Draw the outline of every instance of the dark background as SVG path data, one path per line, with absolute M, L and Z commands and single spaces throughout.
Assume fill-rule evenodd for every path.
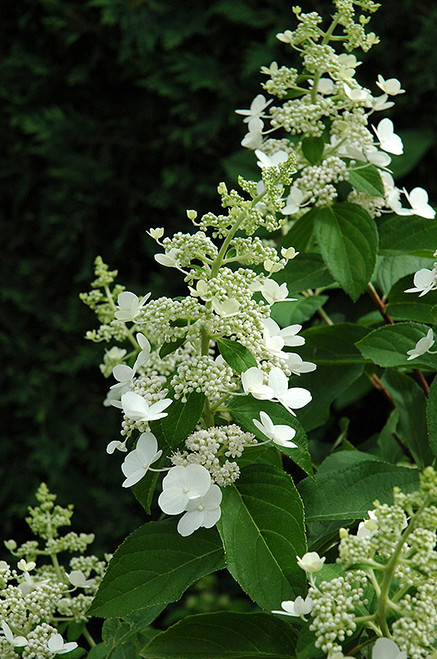
M 0 500 L 4 538 L 24 539 L 24 530 L 19 521 L 42 479 L 59 495 L 59 502 L 76 504 L 75 531 L 97 531 L 96 550 L 113 550 L 122 538 L 145 518 L 130 492 L 121 489 L 120 455 L 106 456 L 105 445 L 118 436 L 120 416 L 116 410 L 101 407 L 108 385 L 97 369 L 104 347 L 83 340 L 86 330 L 97 326 L 94 316 L 78 299 L 79 292 L 88 290 L 96 254 L 120 271 L 119 281 L 139 294 L 172 295 L 171 278 L 150 260 L 155 246 L 145 233 L 149 227 L 164 226 L 167 233 L 189 228 L 184 209 L 217 210 L 216 185 L 222 179 L 232 184 L 240 167 L 253 167 L 254 157 L 239 146 L 245 130 L 233 109 L 246 108 L 260 89 L 259 67 L 277 59 L 278 63 L 299 65 L 296 54 L 274 38 L 276 33 L 296 26 L 290 3 L 284 0 L 192 0 L 188 3 L 172 0 L 24 0 L 2 6 L 0 50 L 1 230 L 1 389 Z M 398 77 L 407 91 L 389 113 L 398 132 L 409 130 L 406 143 L 417 162 L 416 170 L 397 182 L 408 187 L 424 186 L 435 204 L 437 197 L 435 170 L 437 55 L 435 45 L 436 5 L 416 0 L 386 0 L 370 26 L 382 39 L 358 70 L 357 79 L 373 88 L 377 74 Z M 306 0 L 303 11 L 316 10 L 327 16 L 332 8 L 328 2 Z

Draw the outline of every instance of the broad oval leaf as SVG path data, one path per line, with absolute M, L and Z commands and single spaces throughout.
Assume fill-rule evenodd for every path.
M 276 616 L 263 613 L 238 613 L 219 612 L 188 616 L 157 636 L 140 652 L 140 656 L 146 659 L 227 659 L 290 659 L 294 654 L 297 638 L 297 633 L 292 625 Z
M 326 326 L 310 328 L 301 333 L 306 341 L 305 345 L 299 348 L 299 353 L 303 359 L 312 361 L 319 365 L 336 364 L 354 364 L 365 363 L 366 360 L 354 344 L 368 334 L 370 328 L 351 323 L 339 323 L 330 326 Z
M 369 214 L 362 207 L 355 204 L 345 202 L 317 209 L 314 216 L 314 228 L 321 251 L 324 260 L 334 278 L 338 281 L 346 293 L 355 301 L 365 289 L 372 276 L 375 267 L 378 248 L 378 235 L 375 223 Z
M 177 521 L 172 519 L 150 522 L 136 529 L 119 547 L 112 558 L 89 611 L 93 615 L 101 617 L 123 617 L 139 609 L 164 604 L 178 600 L 188 587 L 202 576 L 212 573 L 224 566 L 222 545 L 215 529 L 200 529 L 190 536 L 182 537 L 176 530 Z
M 285 236 L 282 241 L 282 246 L 287 247 L 293 246 L 297 251 L 304 252 L 309 251 L 314 242 L 315 242 L 313 233 L 314 229 L 314 219 L 315 209 L 311 209 L 296 221 Z
M 316 475 L 316 482 L 307 478 L 299 484 L 299 490 L 304 501 L 307 521 L 348 520 L 367 518 L 367 511 L 374 508 L 373 501 L 377 499 L 382 502 L 393 503 L 393 487 L 398 486 L 405 492 L 413 491 L 418 485 L 418 470 L 391 464 L 371 454 L 351 450 L 338 452 L 325 459 Z
M 398 323 L 381 327 L 372 331 L 355 344 L 365 358 L 383 367 L 408 367 L 412 369 L 420 368 L 428 370 L 437 370 L 437 355 L 425 354 L 409 361 L 407 351 L 414 349 L 417 341 L 425 336 L 429 329 L 427 325 L 412 323 Z
M 369 165 L 357 169 L 348 171 L 348 179 L 351 185 L 359 191 L 374 197 L 384 197 L 385 194 L 383 182 L 380 174 L 378 168 L 373 165 Z
M 296 294 L 308 289 L 317 289 L 332 285 L 334 280 L 320 254 L 314 253 L 303 253 L 288 262 L 284 270 L 279 273 L 276 278 L 279 283 L 286 282 L 290 294 Z
M 237 373 L 241 373 L 252 367 L 257 366 L 257 362 L 255 358 L 247 348 L 236 341 L 223 338 L 217 340 L 217 346 L 222 356 L 232 369 Z
M 437 223 L 425 218 L 414 216 L 409 216 L 407 222 L 405 217 L 395 215 L 387 218 L 382 218 L 378 223 L 378 227 L 380 242 L 380 253 L 385 255 L 414 254 L 425 257 L 432 257 L 437 243 Z
M 301 145 L 303 154 L 310 164 L 314 165 L 318 163 L 323 155 L 324 147 L 325 143 L 323 137 L 307 137 L 302 140 Z
M 287 302 L 281 302 L 275 303 L 271 309 L 270 317 L 278 323 L 282 327 L 286 327 L 292 324 L 300 324 L 312 318 L 316 311 L 328 301 L 329 297 L 326 295 L 313 295 L 309 297 L 298 296 L 293 303 Z
M 304 573 L 297 565 L 296 556 L 302 556 L 306 551 L 306 544 L 303 507 L 302 502 L 291 478 L 281 470 L 267 465 L 254 465 L 243 469 L 239 478 L 234 485 L 224 488 L 223 492 L 222 513 L 218 526 L 225 550 L 227 567 L 239 584 L 260 607 L 270 610 L 279 608 L 283 600 L 292 599 L 305 591 L 306 581 Z
M 172 404 L 167 408 L 168 416 L 150 423 L 151 430 L 156 436 L 160 443 L 165 442 L 171 448 L 177 447 L 180 442 L 188 437 L 194 430 L 202 414 L 205 402 L 205 395 L 201 392 L 192 392 L 187 395 L 187 399 L 185 403 L 180 399 L 176 400 L 174 397 L 174 393 L 171 389 L 168 394 L 168 397 L 173 399 Z

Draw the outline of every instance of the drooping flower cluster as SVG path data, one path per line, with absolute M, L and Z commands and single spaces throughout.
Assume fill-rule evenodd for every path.
M 292 415 L 311 400 L 311 393 L 302 387 L 289 387 L 288 377 L 312 371 L 316 364 L 303 361 L 297 353 L 288 350 L 303 345 L 299 324 L 281 328 L 270 316 L 272 306 L 277 302 L 292 301 L 286 284 L 280 284 L 272 276 L 282 270 L 298 254 L 292 247 L 277 249 L 274 242 L 267 242 L 253 235 L 258 229 L 277 231 L 285 223 L 283 190 L 290 185 L 295 159 L 292 153 L 281 153 L 271 157 L 260 153 L 261 178 L 259 182 L 239 180 L 244 195 L 221 184 L 218 188 L 226 214 L 216 216 L 209 213 L 198 219 L 195 210 L 187 211 L 187 215 L 198 229 L 192 234 L 179 232 L 171 238 L 164 237 L 164 229 L 151 229 L 148 233 L 163 250 L 154 256 L 161 266 L 178 270 L 184 274 L 189 293 L 185 298 L 150 300 L 150 294 L 140 296 L 116 286 L 110 289 L 115 275 L 98 258 L 92 292 L 81 296 L 103 322 L 99 330 L 86 335 L 94 341 L 129 341 L 131 350 L 115 345 L 106 352 L 101 369 L 104 374 L 115 378 L 104 403 L 119 408 L 123 414 L 121 440 L 112 440 L 107 447 L 108 453 L 129 451 L 122 465 L 125 488 L 134 485 L 150 470 L 169 470 L 162 482 L 163 492 L 157 501 L 166 514 L 184 514 L 178 525 L 179 532 L 185 536 L 201 526 L 212 526 L 220 515 L 221 486 L 232 484 L 241 473 L 238 461 L 246 447 L 258 443 L 253 435 L 233 423 L 227 404 L 236 395 L 248 395 L 282 404 Z M 179 422 L 181 415 L 191 416 L 190 400 L 198 400 L 197 429 L 177 444 L 171 443 L 172 453 L 162 443 L 167 437 L 155 432 L 154 424 L 172 414 L 172 405 L 178 405 L 174 423 Z M 295 432 L 278 426 L 266 429 L 268 439 L 286 447 Z M 176 483 L 185 482 L 195 494 L 185 499 Z M 251 266 L 262 266 L 261 272 L 256 273 Z M 174 498 L 169 504 L 169 487 Z M 205 478 L 209 479 L 208 488 L 203 487 Z M 165 466 L 165 458 L 175 467 Z M 212 230 L 212 239 L 207 234 L 207 229 Z
M 298 564 L 310 574 L 310 586 L 306 600 L 299 599 L 294 602 L 283 602 L 283 611 L 274 612 L 294 616 L 311 615 L 310 629 L 315 633 L 315 644 L 331 657 L 343 652 L 343 645 L 349 637 L 356 636 L 363 627 L 389 639 L 399 656 L 415 659 L 424 659 L 431 656 L 437 641 L 437 473 L 429 466 L 420 476 L 420 490 L 407 494 L 394 487 L 394 503 L 390 505 L 375 502 L 375 509 L 369 512 L 369 518 L 360 524 L 355 535 L 341 528 L 337 570 L 340 574 L 330 580 L 314 580 L 311 575 L 321 569 L 322 563 L 316 560 L 317 555 Z M 374 656 L 380 656 L 384 647 L 376 642 Z
M 64 508 L 54 503 L 56 496 L 50 493 L 43 483 L 35 494 L 40 506 L 29 508 L 29 516 L 26 520 L 33 533 L 43 541 L 42 546 L 37 539 L 26 542 L 20 546 L 13 540 L 6 541 L 5 546 L 18 561 L 15 569 L 7 561 L 0 561 L 0 656 L 5 659 L 20 657 L 27 659 L 53 659 L 56 655 L 66 654 L 78 646 L 76 641 L 65 642 L 58 630 L 58 620 L 67 623 L 86 623 L 88 609 L 106 568 L 106 562 L 92 555 L 83 555 L 94 538 L 92 534 L 78 534 L 71 532 L 61 535 L 58 528 L 71 525 L 72 507 Z M 59 563 L 58 554 L 62 552 L 77 554 L 70 559 L 67 570 Z M 51 563 L 40 563 L 40 557 L 47 557 Z
M 379 41 L 373 32 L 367 33 L 364 28 L 370 17 L 364 12 L 372 13 L 380 6 L 376 3 L 347 0 L 334 0 L 336 11 L 333 15 L 331 25 L 322 29 L 323 20 L 316 12 L 304 13 L 299 6 L 293 8 L 299 24 L 294 31 L 287 30 L 276 35 L 280 41 L 299 51 L 304 67 L 302 76 L 296 69 L 279 66 L 275 61 L 260 70 L 269 78 L 263 85 L 264 90 L 283 103 L 275 103 L 275 99 L 268 100 L 261 94 L 257 95 L 249 109 L 235 111 L 243 116 L 248 132 L 241 143 L 244 147 L 255 150 L 259 164 L 267 159 L 273 161 L 295 151 L 298 165 L 282 213 L 288 216 L 287 228 L 304 213 L 307 204 L 322 206 L 336 201 L 339 195 L 339 183 L 348 182 L 350 189 L 348 200 L 363 207 L 374 217 L 386 210 L 401 215 L 416 215 L 433 219 L 435 212 L 428 203 L 428 195 L 424 189 L 417 187 L 410 192 L 396 188 L 389 168 L 392 156 L 403 154 L 402 139 L 395 133 L 392 121 L 387 118 L 371 124 L 373 114 L 394 106 L 392 98 L 405 92 L 396 78 L 385 80 L 380 74 L 376 83 L 377 95 L 360 85 L 355 76 L 359 61 L 349 52 L 356 47 L 366 51 Z M 337 53 L 330 42 L 342 43 L 346 52 Z M 287 139 L 288 134 L 294 136 L 293 143 Z

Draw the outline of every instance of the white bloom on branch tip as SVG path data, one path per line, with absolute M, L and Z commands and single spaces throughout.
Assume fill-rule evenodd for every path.
M 320 557 L 317 552 L 306 552 L 302 558 L 296 556 L 298 566 L 310 575 L 321 570 L 326 559 L 326 557 Z
M 180 264 L 178 258 L 178 250 L 175 248 L 171 248 L 168 252 L 155 254 L 154 257 L 155 261 L 161 265 L 167 267 L 173 267 L 178 268 Z
M 95 584 L 95 578 L 90 579 L 86 579 L 82 571 L 78 570 L 74 570 L 66 575 L 71 584 L 76 587 L 81 588 L 87 588 Z
M 129 391 L 121 396 L 121 406 L 126 417 L 134 421 L 150 421 L 157 420 L 166 416 L 168 413 L 163 411 L 172 403 L 172 399 L 162 399 L 150 405 L 142 396 L 132 391 Z
M 389 118 L 384 118 L 379 123 L 377 127 L 372 126 L 373 129 L 380 144 L 381 149 L 395 155 L 399 155 L 403 153 L 403 144 L 401 139 L 398 135 L 394 133 L 394 128 L 393 123 Z
M 79 645 L 75 642 L 69 642 L 65 643 L 61 634 L 52 634 L 49 639 L 47 645 L 48 649 L 55 654 L 65 654 L 75 649 Z
M 251 104 L 249 109 L 239 109 L 235 110 L 236 113 L 245 116 L 243 122 L 250 123 L 251 118 L 259 118 L 265 116 L 263 113 L 266 108 L 271 104 L 273 99 L 268 101 L 266 99 L 262 94 L 258 94 L 253 100 Z
M 415 273 L 413 279 L 414 287 L 403 291 L 407 293 L 414 292 L 414 293 L 418 292 L 420 297 L 431 291 L 437 289 L 437 271 L 436 267 L 431 270 L 424 268 Z
M 140 300 L 137 295 L 128 291 L 126 291 L 119 294 L 117 300 L 118 308 L 115 312 L 114 316 L 118 320 L 126 322 L 130 321 L 133 322 L 140 311 L 144 306 L 152 293 L 148 293 L 144 296 Z
M 140 481 L 149 469 L 151 464 L 161 457 L 163 451 L 159 450 L 156 438 L 151 432 L 146 432 L 141 434 L 136 444 L 136 448 L 127 455 L 121 466 L 122 471 L 126 478 L 122 485 L 124 487 L 130 487 Z
M 15 636 L 9 626 L 5 621 L 1 621 L 1 628 L 6 639 L 13 647 L 21 647 L 26 646 L 28 642 L 26 638 L 22 636 Z
M 259 149 L 255 149 L 255 154 L 258 159 L 257 163 L 260 168 L 269 168 L 278 165 L 287 161 L 290 156 L 284 151 L 279 151 L 274 154 L 270 156 L 267 155 Z
M 315 363 L 311 362 L 303 361 L 301 357 L 296 353 L 286 353 L 287 359 L 287 365 L 292 374 L 299 375 L 304 373 L 308 373 L 314 371 L 317 367 Z
M 212 298 L 212 305 L 213 309 L 220 317 L 224 318 L 236 315 L 239 313 L 240 307 L 240 303 L 234 298 L 229 298 L 223 301 L 221 301 L 216 298 Z
M 257 428 L 262 433 L 269 439 L 279 446 L 289 448 L 297 448 L 297 444 L 291 441 L 296 434 L 296 430 L 286 425 L 274 425 L 268 414 L 261 410 L 260 415 L 260 422 L 256 419 L 252 419 L 252 421 Z
M 116 440 L 112 440 L 114 441 L 109 442 L 106 448 L 106 452 L 109 454 L 113 454 L 116 450 L 118 450 L 122 452 L 127 452 L 127 449 L 125 441 Z
M 306 389 L 299 387 L 288 388 L 288 378 L 280 368 L 274 367 L 270 372 L 268 378 L 268 385 L 273 391 L 274 397 L 272 398 L 279 401 L 289 412 L 295 416 L 295 412 L 292 410 L 302 408 L 310 402 L 312 398 L 311 393 Z
M 179 465 L 171 468 L 163 480 L 162 483 L 163 490 L 158 499 L 158 504 L 163 512 L 170 515 L 174 515 L 179 514 L 187 510 L 188 502 L 192 499 L 205 496 L 211 486 L 211 477 L 206 468 L 198 464 L 190 464 L 186 466 Z
M 386 80 L 379 73 L 378 80 L 376 84 L 385 94 L 392 95 L 396 95 L 405 93 L 405 90 L 401 88 L 401 84 L 399 80 L 395 78 L 391 78 Z
M 256 291 L 260 291 L 262 295 L 269 305 L 273 305 L 277 302 L 290 301 L 295 301 L 295 298 L 288 298 L 288 289 L 286 283 L 279 284 L 274 280 L 267 278 L 262 285 L 259 281 L 254 281 L 251 285 L 251 290 Z
M 414 348 L 407 351 L 409 361 L 431 351 L 429 350 L 434 343 L 433 331 L 431 327 L 425 336 L 418 340 Z M 435 351 L 430 353 L 435 354 Z
M 396 214 L 406 216 L 411 215 L 415 215 L 429 219 L 433 219 L 435 216 L 435 211 L 428 203 L 428 194 L 422 187 L 415 187 L 409 194 L 405 188 L 402 190 L 410 204 L 411 208 L 403 208 L 398 198 L 390 205 Z
M 184 537 L 188 536 L 201 527 L 210 528 L 215 525 L 220 518 L 221 514 L 220 504 L 222 499 L 222 493 L 219 487 L 215 484 L 211 484 L 205 495 L 190 499 L 186 505 L 185 512 L 179 521 L 177 527 L 177 531 Z
M 246 394 L 250 394 L 255 398 L 259 400 L 271 400 L 274 394 L 272 388 L 264 384 L 264 374 L 262 370 L 256 367 L 252 367 L 241 374 L 241 377 L 243 389 Z
M 305 620 L 304 616 L 310 613 L 313 607 L 313 600 L 308 595 L 304 600 L 300 595 L 293 601 L 285 601 L 281 602 L 282 610 L 275 610 L 271 613 L 286 615 L 294 617 L 300 617 Z
M 407 654 L 405 651 L 401 651 L 395 642 L 387 638 L 379 638 L 375 643 L 373 647 L 372 654 L 372 659 L 407 659 Z

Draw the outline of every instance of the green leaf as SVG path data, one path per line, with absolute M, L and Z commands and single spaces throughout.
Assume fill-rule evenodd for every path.
M 89 652 L 87 656 L 87 659 L 106 659 L 107 657 L 107 648 L 104 643 L 99 643 L 99 644 L 93 647 Z
M 135 626 L 123 621 L 113 618 L 104 621 L 102 631 L 102 635 L 106 648 L 107 655 L 102 655 L 111 659 L 136 659 L 139 652 L 146 642 L 149 642 L 159 631 L 152 629 L 146 625 L 142 625 L 141 628 L 135 628 Z M 161 606 L 159 613 L 165 607 Z
M 296 417 L 289 413 L 285 408 L 278 404 L 271 401 L 261 401 L 257 400 L 251 396 L 242 397 L 238 396 L 233 398 L 228 405 L 228 409 L 237 423 L 245 430 L 251 432 L 261 441 L 265 441 L 266 437 L 260 432 L 253 422 L 254 417 L 259 421 L 259 412 L 264 411 L 269 415 L 275 425 L 288 425 L 296 430 L 296 434 L 293 440 L 299 447 L 293 449 L 284 447 L 280 447 L 280 451 L 288 456 L 304 471 L 309 475 L 313 474 L 311 459 L 308 448 L 308 442 L 306 434 Z M 246 449 L 244 454 L 251 454 L 255 447 Z
M 365 289 L 372 276 L 375 267 L 378 244 L 378 236 L 375 222 L 363 208 L 355 204 L 345 202 L 317 209 L 314 218 L 314 228 L 324 261 L 333 276 L 340 284 L 347 294 L 355 301 Z
M 298 488 L 304 501 L 307 521 L 343 520 L 364 519 L 367 515 L 367 511 L 374 508 L 373 501 L 377 499 L 382 502 L 393 503 L 393 486 L 399 486 L 403 492 L 413 491 L 418 486 L 418 470 L 394 465 L 384 461 L 376 456 L 358 451 L 340 451 L 326 458 L 319 468 L 314 481 L 308 478 L 300 482 Z
M 357 364 L 366 362 L 359 350 L 355 347 L 355 343 L 367 335 L 370 328 L 351 323 L 339 323 L 330 326 L 312 327 L 301 333 L 305 340 L 305 345 L 299 348 L 299 354 L 303 359 L 315 362 L 317 365 L 338 364 Z
M 219 612 L 188 616 L 157 636 L 139 654 L 146 659 L 251 659 L 289 659 L 294 653 L 298 634 L 290 624 L 273 615 L 262 613 L 236 613 Z
M 222 356 L 232 369 L 237 373 L 241 373 L 252 367 L 257 366 L 257 362 L 255 358 L 247 348 L 236 341 L 223 338 L 217 340 L 217 346 Z
M 418 340 L 424 337 L 430 328 L 425 325 L 412 323 L 397 323 L 393 325 L 387 325 L 373 330 L 362 339 L 357 342 L 356 346 L 365 358 L 383 367 L 407 367 L 412 369 L 421 368 L 428 370 L 437 370 L 437 355 L 425 354 L 409 361 L 407 351 L 414 348 Z
M 182 537 L 176 530 L 177 520 L 171 519 L 147 523 L 135 530 L 119 547 L 112 558 L 89 611 L 93 615 L 101 617 L 124 617 L 139 609 L 143 609 L 146 603 L 150 607 L 169 603 L 178 600 L 189 586 L 203 576 L 211 573 L 223 567 L 223 551 L 216 529 L 201 529 L 189 537 Z
M 380 197 L 385 195 L 383 182 L 379 172 L 378 168 L 373 165 L 367 165 L 367 166 L 354 170 L 348 170 L 348 179 L 351 185 L 358 190 L 374 197 Z
M 412 277 L 411 276 L 399 280 L 392 288 L 389 293 L 388 298 L 387 312 L 393 320 L 409 320 L 432 324 L 434 319 L 432 309 L 437 303 L 437 291 L 431 291 L 421 298 L 417 294 L 405 293 L 406 289 L 411 287 L 412 283 Z
M 437 379 L 434 380 L 430 388 L 429 396 L 427 404 L 426 413 L 427 425 L 430 447 L 435 457 L 437 457 Z
M 356 364 L 349 365 L 322 365 L 318 366 L 316 371 L 299 376 L 299 385 L 310 390 L 312 395 L 312 401 L 298 412 L 299 421 L 307 432 L 321 425 L 326 422 L 329 416 L 329 407 L 332 402 L 355 381 L 363 374 L 364 365 Z
M 223 492 L 222 513 L 218 526 L 225 550 L 227 566 L 232 575 L 249 596 L 261 607 L 270 610 L 279 607 L 282 600 L 294 598 L 305 589 L 305 576 L 297 565 L 296 556 L 301 556 L 306 550 L 306 545 L 302 502 L 291 478 L 281 470 L 265 465 L 253 465 L 242 470 L 240 477 L 234 485 L 224 488 Z
M 415 254 L 419 256 L 431 258 L 437 244 L 437 223 L 428 219 L 415 216 L 409 216 L 407 222 L 404 216 L 389 216 L 378 221 L 378 226 L 380 242 L 380 246 L 379 250 L 381 254 L 390 255 L 398 255 Z
M 408 448 L 417 465 L 422 468 L 432 463 L 433 455 L 429 445 L 425 414 L 426 414 L 426 397 L 420 386 L 409 376 L 391 369 L 386 371 L 381 379 L 382 384 L 389 392 L 399 414 L 399 421 L 396 427 L 396 433 L 403 445 Z
M 279 283 L 286 282 L 290 294 L 294 294 L 311 289 L 323 288 L 332 284 L 334 280 L 323 260 L 319 254 L 315 253 L 301 253 L 293 259 L 288 262 L 284 270 L 279 273 L 276 278 Z
M 397 254 L 397 255 L 386 256 L 380 257 L 379 263 L 377 271 L 376 281 L 378 285 L 382 290 L 385 295 L 388 295 L 394 284 L 407 275 L 411 275 L 420 269 L 425 268 L 432 269 L 434 258 L 419 257 L 412 255 Z M 408 288 L 412 286 L 412 276 L 411 283 Z
M 298 297 L 295 302 L 281 302 L 275 303 L 271 309 L 270 317 L 282 327 L 286 327 L 292 324 L 300 324 L 312 318 L 316 311 L 328 301 L 329 297 L 325 295 L 315 295 L 308 297 Z
M 169 342 L 162 345 L 159 351 L 159 355 L 161 359 L 176 351 L 186 340 L 185 336 L 173 341 Z
M 307 137 L 302 140 L 301 145 L 302 151 L 304 156 L 310 164 L 314 165 L 319 162 L 323 154 L 325 143 L 323 137 Z
M 311 209 L 296 221 L 282 240 L 282 246 L 287 247 L 293 246 L 298 252 L 305 252 L 310 249 L 314 242 L 313 229 L 314 231 L 314 221 L 315 209 Z
M 166 397 L 172 398 L 174 402 L 167 408 L 168 416 L 150 423 L 151 430 L 159 440 L 166 442 L 169 447 L 173 448 L 177 447 L 180 442 L 185 439 L 194 431 L 203 411 L 205 400 L 205 395 L 201 392 L 192 392 L 187 395 L 187 399 L 184 404 L 181 399 L 174 399 L 174 393 L 171 389 Z

